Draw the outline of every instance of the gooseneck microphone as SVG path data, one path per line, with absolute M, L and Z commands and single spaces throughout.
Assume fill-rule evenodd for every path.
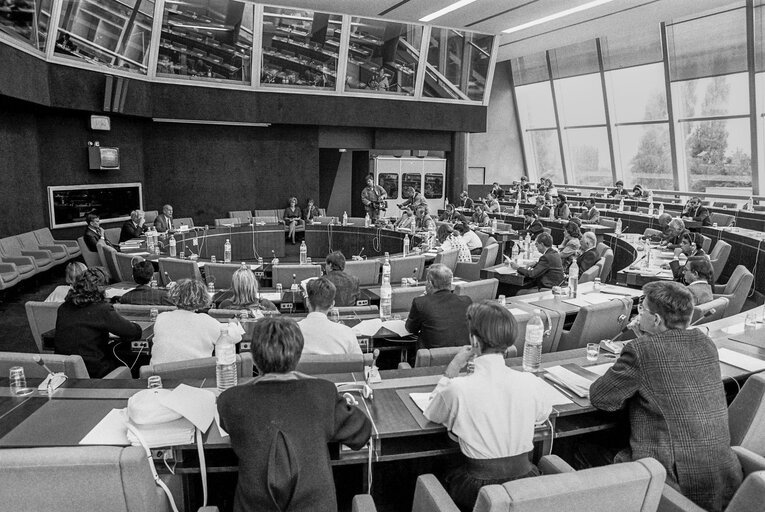
M 48 373 L 50 375 L 54 375 L 55 373 L 48 367 L 47 366 L 39 355 L 34 355 L 33 358 L 34 362 L 45 369 Z
M 689 327 L 691 327 L 695 326 L 700 322 L 706 318 L 716 313 L 716 308 L 712 308 L 706 312 L 699 318 L 695 321 L 690 324 Z

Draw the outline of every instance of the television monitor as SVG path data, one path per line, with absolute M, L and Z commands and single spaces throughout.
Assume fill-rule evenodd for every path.
M 89 166 L 90 170 L 118 170 L 120 167 L 119 152 L 119 148 L 113 147 L 91 146 L 88 147 L 89 159 Z

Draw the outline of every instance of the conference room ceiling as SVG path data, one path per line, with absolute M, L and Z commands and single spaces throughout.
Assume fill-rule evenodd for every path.
M 730 0 L 615 0 L 551 21 L 509 34 L 502 34 L 504 30 L 590 3 L 593 0 L 476 0 L 471 3 L 431 21 L 432 25 L 456 28 L 460 28 L 501 35 L 499 60 L 504 60 L 570 44 L 584 40 L 628 30 L 658 30 L 658 24 L 663 21 L 669 21 L 730 4 Z M 414 22 L 447 6 L 453 4 L 455 0 L 316 0 L 277 0 L 263 3 L 337 13 L 382 18 L 399 21 Z

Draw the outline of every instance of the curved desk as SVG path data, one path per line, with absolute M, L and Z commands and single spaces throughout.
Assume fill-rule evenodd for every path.
M 404 237 L 409 235 L 412 248 L 421 242 L 417 235 L 388 229 L 350 225 L 345 226 L 322 224 L 310 224 L 305 226 L 305 240 L 308 250 L 308 256 L 312 258 L 325 258 L 331 251 L 341 251 L 349 260 L 353 255 L 380 256 L 387 252 L 391 254 L 402 253 Z

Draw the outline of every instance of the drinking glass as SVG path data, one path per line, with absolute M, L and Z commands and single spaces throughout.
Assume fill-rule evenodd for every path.
M 10 386 L 11 394 L 15 396 L 26 396 L 30 394 L 34 391 L 32 388 L 27 387 L 24 368 L 20 366 L 15 366 L 10 368 L 9 373 Z
M 587 360 L 591 362 L 597 361 L 599 352 L 599 343 L 588 343 L 586 347 Z
M 498 298 L 498 303 L 503 306 L 507 305 L 506 304 L 506 296 L 504 295 L 499 295 Z
M 334 307 L 330 309 L 329 314 L 329 318 L 332 322 L 339 323 L 340 319 L 340 317 L 339 310 L 335 307 Z
M 156 322 L 158 314 L 158 309 L 156 308 L 151 308 L 150 311 L 150 321 L 152 322 Z
M 148 389 L 160 389 L 163 387 L 161 377 L 156 375 L 155 375 L 148 377 Z
M 593 290 L 597 292 L 601 291 L 602 287 L 601 279 L 599 278 L 595 278 L 593 284 Z

